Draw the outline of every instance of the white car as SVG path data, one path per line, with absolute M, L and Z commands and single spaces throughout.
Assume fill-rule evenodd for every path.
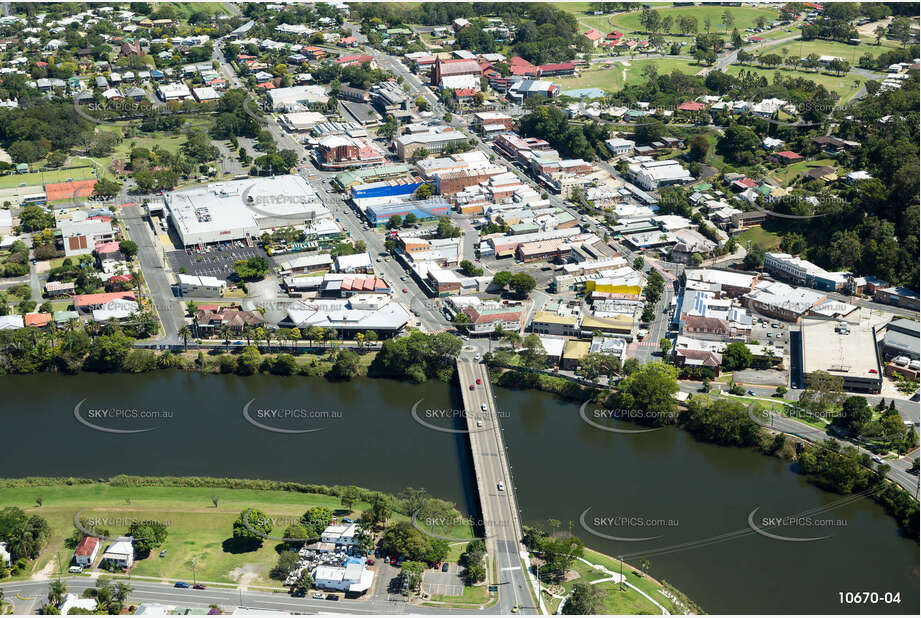
M 504 482 L 500 481 L 497 483 L 497 487 L 499 491 L 504 491 L 505 487 Z
M 481 403 L 481 410 L 485 412 L 486 410 L 487 412 L 487 406 L 484 402 L 482 405 Z
M 69 567 L 69 572 L 72 573 L 81 573 L 83 570 L 82 566 L 76 565 Z

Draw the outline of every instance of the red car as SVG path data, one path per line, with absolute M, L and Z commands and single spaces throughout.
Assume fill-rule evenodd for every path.
M 476 380 L 476 384 L 479 385 L 482 383 L 480 378 L 477 378 Z
M 370 557 L 367 561 L 367 564 L 371 566 L 373 566 L 376 564 L 374 559 L 370 559 Z
M 408 293 L 408 289 L 406 288 L 402 288 L 402 292 L 404 293 Z

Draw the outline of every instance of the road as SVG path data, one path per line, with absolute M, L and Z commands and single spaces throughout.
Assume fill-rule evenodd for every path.
M 510 615 L 514 606 L 520 607 L 522 613 L 539 613 L 522 562 L 524 548 L 519 541 L 523 535 L 521 528 L 515 490 L 494 398 L 485 365 L 471 360 L 457 359 L 458 377 L 462 391 L 477 484 L 483 510 L 483 525 L 486 536 L 487 552 L 491 567 L 494 563 L 498 570 L 491 580 L 499 582 L 499 614 Z M 474 390 L 469 390 L 469 385 L 474 385 Z M 482 384 L 475 384 L 478 378 Z
M 132 589 L 127 604 L 156 603 L 184 608 L 195 608 L 206 609 L 213 604 L 230 611 L 239 606 L 256 609 L 288 613 L 318 614 L 323 613 L 334 613 L 368 615 L 399 614 L 447 614 L 445 609 L 407 604 L 399 601 L 388 601 L 383 598 L 331 601 L 291 597 L 287 594 L 212 587 L 205 590 L 177 589 L 172 584 L 134 579 L 130 583 Z M 33 614 L 46 602 L 49 581 L 27 581 L 0 584 L 6 602 L 13 603 L 16 615 Z M 80 594 L 89 588 L 95 587 L 96 580 L 90 577 L 80 576 L 64 578 L 69 592 Z M 484 613 L 451 609 L 450 613 Z
M 173 289 L 160 253 L 159 243 L 154 239 L 152 230 L 140 205 L 122 207 L 122 216 L 130 239 L 138 245 L 138 258 L 151 298 L 161 322 L 163 329 L 162 337 L 158 341 L 163 344 L 174 344 L 179 343 L 178 331 L 186 324 L 182 307 L 173 294 Z

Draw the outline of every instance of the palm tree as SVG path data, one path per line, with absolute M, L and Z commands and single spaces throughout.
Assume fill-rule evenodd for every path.
M 887 32 L 885 26 L 880 25 L 875 28 L 874 33 L 876 40 L 876 45 L 881 45 L 881 39 L 885 36 Z
M 229 341 L 233 333 L 232 329 L 227 325 L 225 324 L 220 327 L 219 331 L 219 335 L 224 341 L 226 345 Z
M 61 580 L 59 579 L 54 581 L 49 585 L 48 598 L 48 603 L 56 607 L 62 603 L 67 592 L 67 585 Z
M 193 334 L 191 330 L 188 325 L 186 325 L 179 329 L 178 334 L 182 339 L 184 345 L 184 349 L 187 350 L 187 346 L 188 340 Z
M 289 338 L 293 343 L 296 348 L 298 342 L 302 338 L 302 334 L 299 328 L 295 326 L 295 327 L 289 329 L 288 334 Z

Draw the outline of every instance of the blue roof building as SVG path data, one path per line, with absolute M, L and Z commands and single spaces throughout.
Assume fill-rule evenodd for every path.
M 442 197 L 435 197 L 425 200 L 417 200 L 368 206 L 366 216 L 373 225 L 385 225 L 392 216 L 397 215 L 404 218 L 411 213 L 419 220 L 435 219 L 448 214 L 450 207 L 449 203 Z

